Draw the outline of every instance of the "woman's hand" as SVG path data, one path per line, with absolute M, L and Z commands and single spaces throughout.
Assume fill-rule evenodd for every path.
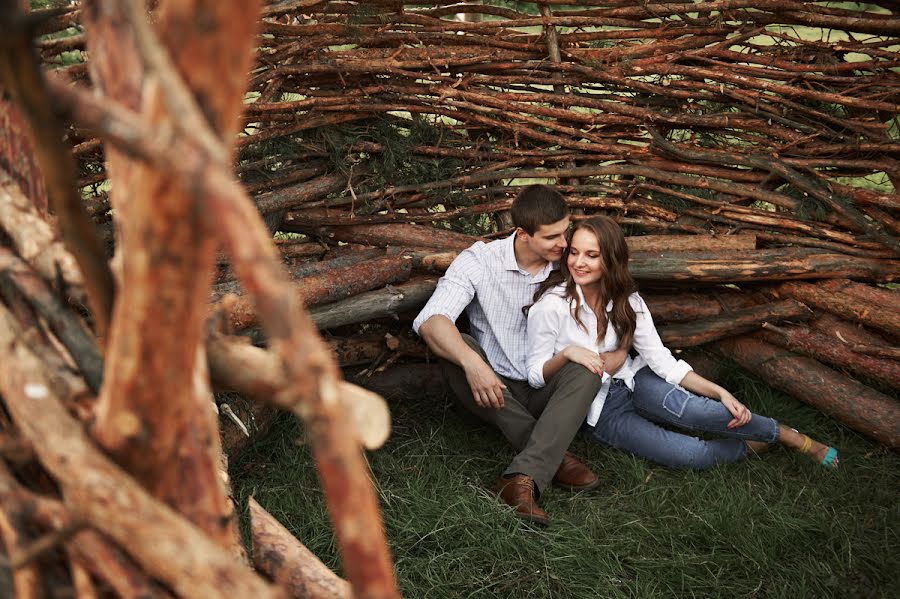
M 722 389 L 720 393 L 720 401 L 735 418 L 727 424 L 727 428 L 731 429 L 743 426 L 751 421 L 752 413 L 727 390 Z
M 599 353 L 590 350 L 579 346 L 567 346 L 561 353 L 571 362 L 579 364 L 583 366 L 593 373 L 602 377 L 604 369 L 604 360 Z

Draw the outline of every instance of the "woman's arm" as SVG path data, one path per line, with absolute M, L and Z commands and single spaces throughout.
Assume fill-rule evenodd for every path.
M 603 373 L 603 360 L 597 352 L 577 346 L 569 346 L 558 353 L 554 354 L 564 321 L 572 316 L 568 313 L 568 303 L 561 297 L 547 294 L 529 309 L 527 324 L 527 367 L 529 383 L 532 387 L 540 388 L 570 361 L 581 364 L 600 377 Z
M 569 362 L 577 363 L 583 366 L 593 373 L 602 377 L 604 370 L 604 361 L 599 353 L 586 348 L 575 346 L 568 346 L 548 360 L 544 362 L 542 370 L 545 381 L 549 380 Z
M 734 417 L 727 425 L 729 429 L 743 426 L 751 420 L 752 413 L 728 391 L 719 385 L 701 376 L 693 371 L 689 371 L 680 382 L 680 386 L 696 394 L 715 399 L 719 399 Z

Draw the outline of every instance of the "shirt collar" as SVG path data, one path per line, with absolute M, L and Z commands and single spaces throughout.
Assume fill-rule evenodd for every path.
M 581 285 L 575 284 L 576 292 L 577 292 L 581 307 L 586 310 L 587 310 L 593 314 L 593 310 L 589 306 L 585 299 Z M 609 300 L 606 306 L 606 312 L 608 313 L 612 311 L 613 307 L 613 301 Z
M 503 245 L 502 262 L 504 270 L 508 270 L 520 272 L 524 272 L 520 267 L 516 259 L 514 245 L 516 236 L 515 232 L 508 237 L 502 240 Z M 545 267 L 534 276 L 535 280 L 540 281 L 546 280 L 549 275 L 559 264 L 555 262 L 545 264 Z

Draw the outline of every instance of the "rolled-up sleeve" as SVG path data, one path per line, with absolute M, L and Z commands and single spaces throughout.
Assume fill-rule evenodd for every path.
M 443 277 L 439 280 L 435 291 L 423 309 L 414 320 L 412 328 L 418 334 L 421 326 L 431 317 L 437 315 L 442 315 L 454 322 L 474 298 L 484 272 L 484 268 L 475 250 L 484 244 L 480 242 L 471 248 L 465 250 L 453 261 Z
M 535 388 L 542 388 L 546 384 L 543 374 L 543 365 L 553 357 L 555 347 L 559 334 L 565 308 L 563 299 L 548 293 L 530 308 L 527 321 L 527 372 L 529 385 Z
M 636 315 L 636 327 L 634 335 L 633 346 L 640 354 L 654 372 L 669 383 L 675 385 L 679 385 L 685 375 L 693 369 L 686 361 L 676 359 L 668 348 L 664 346 L 654 324 L 648 307 L 639 294 L 635 293 L 629 298 Z

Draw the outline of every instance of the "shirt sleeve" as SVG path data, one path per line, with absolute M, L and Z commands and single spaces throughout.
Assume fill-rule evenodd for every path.
M 484 267 L 477 253 L 478 246 L 484 246 L 484 242 L 480 242 L 460 253 L 447 270 L 444 276 L 440 279 L 434 292 L 425 306 L 415 319 L 412 326 L 413 330 L 418 334 L 421 326 L 431 317 L 437 315 L 444 315 L 454 323 L 461 313 L 475 297 L 477 288 L 480 283 L 484 273 Z
M 634 335 L 633 346 L 640 354 L 655 373 L 669 383 L 675 385 L 679 385 L 685 375 L 693 369 L 686 361 L 676 359 L 668 348 L 664 346 L 654 324 L 648 307 L 639 294 L 633 293 L 629 299 L 636 314 L 636 327 Z
M 533 388 L 542 388 L 546 384 L 543 374 L 543 365 L 553 357 L 557 339 L 559 335 L 563 317 L 567 316 L 565 312 L 565 301 L 558 297 L 548 293 L 529 309 L 527 323 L 527 356 L 526 361 L 528 381 Z

